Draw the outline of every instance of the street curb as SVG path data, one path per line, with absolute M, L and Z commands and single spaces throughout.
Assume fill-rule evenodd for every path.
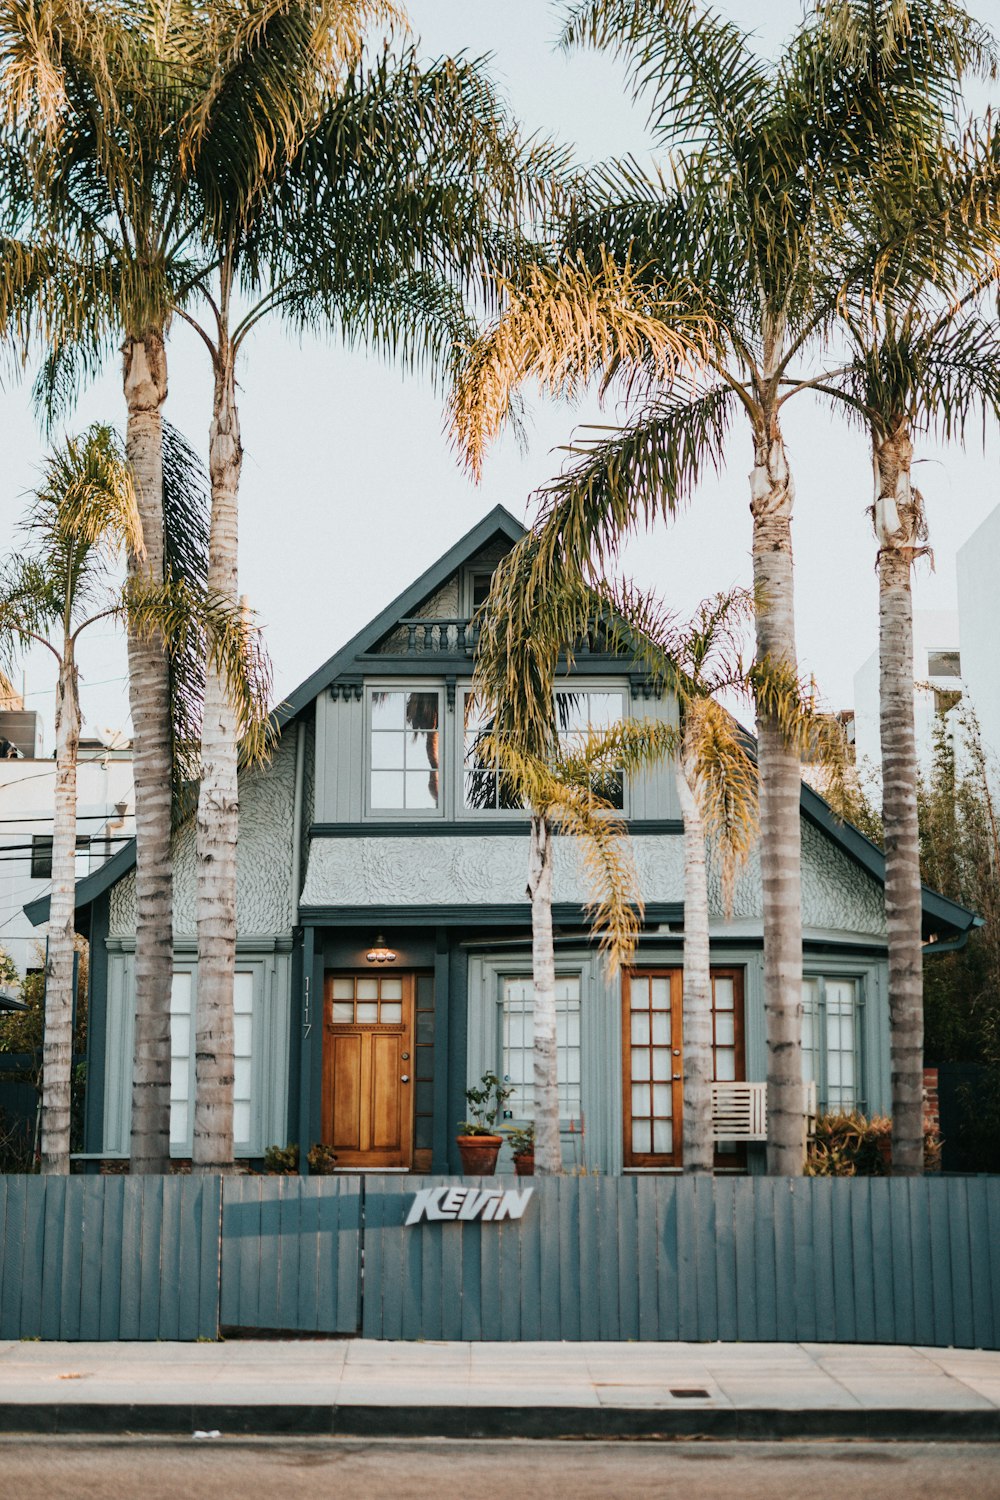
M 223 1436 L 318 1436 L 383 1438 L 653 1440 L 742 1440 L 765 1441 L 801 1439 L 906 1441 L 1000 1442 L 1000 1409 L 717 1408 L 685 1409 L 561 1406 L 500 1407 L 496 1406 L 244 1404 L 10 1403 L 0 1409 L 0 1434 L 189 1436 L 195 1432 L 218 1432 Z

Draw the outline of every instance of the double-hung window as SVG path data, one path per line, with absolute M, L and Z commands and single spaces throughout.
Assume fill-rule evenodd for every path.
M 515 1120 L 534 1120 L 533 1023 L 534 986 L 530 977 L 506 976 L 501 979 L 500 1014 L 501 1042 L 501 1078 L 514 1089 L 506 1105 Z M 581 978 L 579 974 L 557 975 L 555 986 L 557 1061 L 559 1113 L 561 1121 L 579 1120 L 581 1114 L 580 1015 Z
M 821 1112 L 849 1112 L 864 1106 L 861 1047 L 862 981 L 854 977 L 812 976 L 803 980 L 803 1011 L 802 1052 L 804 1081 L 816 1083 L 818 1106 Z
M 493 726 L 492 717 L 474 693 L 468 691 L 463 695 L 464 741 L 463 797 L 466 809 L 478 811 L 511 811 L 520 809 L 523 805 L 520 795 L 508 776 L 501 771 L 492 758 L 485 754 L 482 741 L 491 731 Z
M 195 1055 L 195 1000 L 196 974 L 191 968 L 174 971 L 171 993 L 170 1014 L 171 1053 L 170 1123 L 170 1143 L 173 1154 L 188 1156 L 192 1150 Z M 234 1050 L 233 1135 L 236 1154 L 260 1154 L 265 1144 L 252 1140 L 251 1097 L 255 970 L 237 968 L 234 978 Z
M 624 697 L 621 691 L 568 689 L 559 688 L 556 693 L 556 724 L 560 746 L 566 754 L 579 753 L 586 749 L 589 739 L 621 722 L 624 715 Z M 621 767 L 609 765 L 594 784 L 594 790 L 615 809 L 624 809 L 624 773 Z
M 415 689 L 390 688 L 374 690 L 369 695 L 370 729 L 370 807 L 372 811 L 433 812 L 441 807 L 441 695 L 437 689 Z

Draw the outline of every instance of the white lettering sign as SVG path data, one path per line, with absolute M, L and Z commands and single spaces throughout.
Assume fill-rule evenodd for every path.
M 521 1219 L 534 1190 L 532 1186 L 522 1189 L 484 1189 L 456 1187 L 439 1187 L 420 1190 L 415 1195 L 405 1222 L 405 1227 L 424 1221 L 468 1221 L 479 1219 L 490 1221 L 512 1220 Z

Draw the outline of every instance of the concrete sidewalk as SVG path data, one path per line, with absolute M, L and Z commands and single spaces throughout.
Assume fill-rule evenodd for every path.
M 842 1437 L 1000 1439 L 1000 1354 L 986 1351 L 882 1346 L 800 1344 L 408 1343 L 324 1340 L 235 1340 L 220 1344 L 0 1343 L 0 1431 L 117 1432 L 325 1433 L 391 1436 L 485 1436 Z

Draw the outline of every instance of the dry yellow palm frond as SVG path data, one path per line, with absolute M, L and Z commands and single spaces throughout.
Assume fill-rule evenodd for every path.
M 24 5 L 15 0 L 0 0 L 0 93 L 3 114 L 10 123 L 27 119 L 36 126 L 40 122 L 50 143 L 58 137 L 66 101 L 66 81 L 69 71 L 82 64 L 100 117 L 116 118 L 119 108 L 114 78 L 138 66 L 139 32 L 134 28 L 135 9 L 111 3 L 100 6 L 81 0 L 50 0 L 44 4 Z
M 666 383 L 705 358 L 715 328 L 704 310 L 692 305 L 683 286 L 656 282 L 645 269 L 640 273 L 629 260 L 619 264 L 605 251 L 598 269 L 590 268 L 582 258 L 551 267 L 535 265 L 516 286 L 508 282 L 501 288 L 509 304 L 496 325 L 471 347 L 455 387 L 451 403 L 454 434 L 466 461 L 478 478 L 486 448 L 510 417 L 518 386 L 531 377 L 545 394 L 569 398 L 598 373 L 605 384 L 617 375 Z
M 724 911 L 730 916 L 736 875 L 753 850 L 758 831 L 758 771 L 748 747 L 747 737 L 735 719 L 715 700 L 707 696 L 692 698 L 686 703 L 682 755 L 686 777 L 700 808 L 706 835 L 719 858 Z

